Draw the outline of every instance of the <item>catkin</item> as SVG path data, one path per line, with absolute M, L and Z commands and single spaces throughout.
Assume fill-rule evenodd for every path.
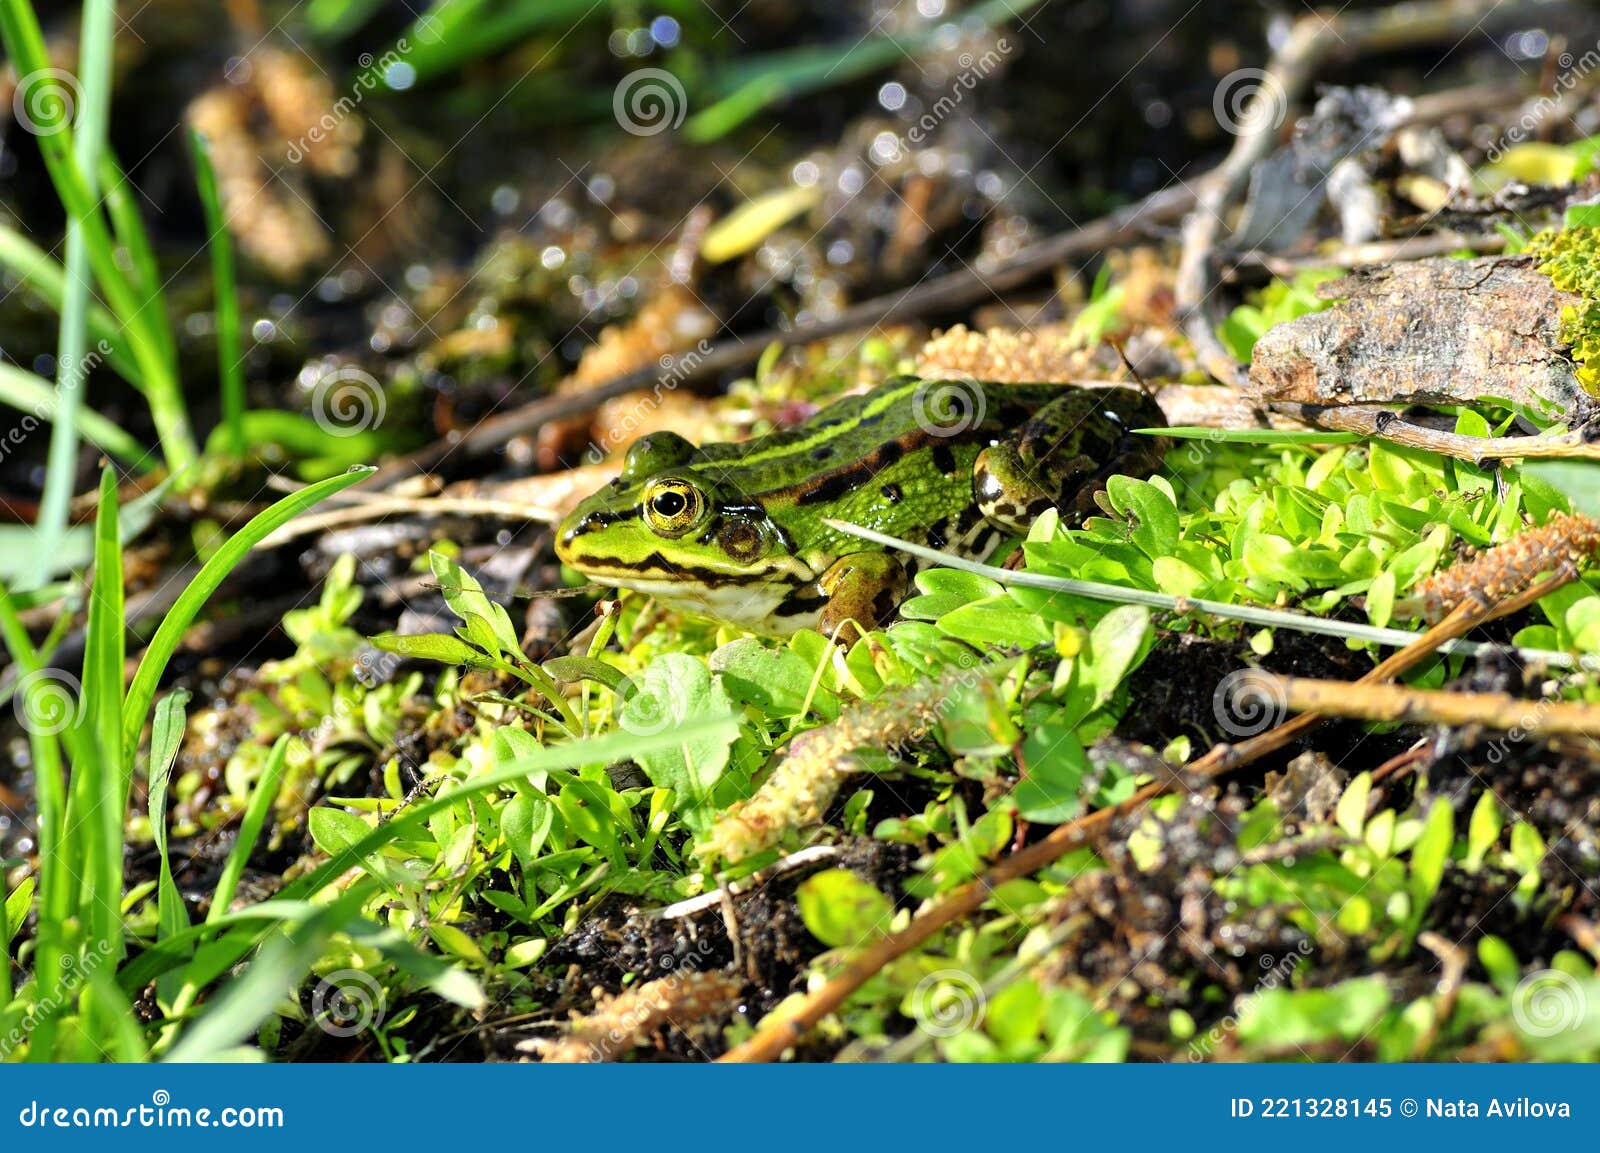
M 535 1039 L 522 1043 L 518 1048 L 537 1054 L 545 1063 L 593 1063 L 615 1060 L 620 1054 L 648 1046 L 659 1031 L 668 1027 L 682 1030 L 717 1013 L 727 1010 L 743 988 L 742 979 L 725 972 L 686 970 L 644 983 L 599 1003 L 591 1014 L 574 1014 L 566 1035 L 553 1039 Z
M 1600 522 L 1582 514 L 1554 513 L 1543 526 L 1528 530 L 1503 543 L 1428 577 L 1395 606 L 1397 615 L 1418 617 L 1435 624 L 1469 597 L 1490 606 L 1522 591 L 1540 574 L 1581 567 L 1600 547 Z
M 847 709 L 836 722 L 800 735 L 763 785 L 749 798 L 736 804 L 718 818 L 699 848 L 700 857 L 731 864 L 776 845 L 788 830 L 820 823 L 846 777 L 861 769 L 854 755 L 861 748 L 878 747 L 921 737 L 944 716 L 955 693 L 986 685 L 984 666 L 959 669 L 880 696 L 876 700 Z

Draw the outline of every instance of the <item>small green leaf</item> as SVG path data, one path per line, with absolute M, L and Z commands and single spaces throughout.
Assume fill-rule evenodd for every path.
M 830 869 L 817 874 L 801 883 L 796 893 L 800 914 L 809 931 L 819 940 L 830 947 L 858 947 L 887 932 L 893 909 L 892 903 L 884 894 L 846 869 Z
M 1410 867 L 1412 882 L 1412 893 L 1419 916 L 1437 891 L 1450 856 L 1454 835 L 1454 812 L 1449 802 L 1441 798 L 1434 801 L 1428 813 L 1422 835 L 1412 849 Z
M 1352 780 L 1337 804 L 1335 814 L 1336 825 L 1352 839 L 1360 839 L 1366 823 L 1366 812 L 1372 784 L 1371 775 L 1364 772 Z
M 1467 852 L 1463 863 L 1470 871 L 1480 868 L 1488 851 L 1496 844 L 1503 827 L 1503 818 L 1498 801 L 1493 793 L 1486 790 L 1480 797 L 1474 808 L 1469 821 Z
M 320 805 L 310 810 L 308 817 L 309 829 L 313 840 L 321 851 L 331 857 L 335 857 L 360 841 L 372 831 L 371 827 L 360 817 L 343 809 L 328 805 Z

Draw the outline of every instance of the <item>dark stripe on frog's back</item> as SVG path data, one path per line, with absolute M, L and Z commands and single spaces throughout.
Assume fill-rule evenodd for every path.
M 954 437 L 934 438 L 918 424 L 913 396 L 925 381 L 909 377 L 834 403 L 803 425 L 740 444 L 714 444 L 697 451 L 690 466 L 741 493 L 770 502 L 810 503 L 828 499 L 889 464 L 897 449 L 903 455 L 934 441 L 955 448 L 958 444 L 982 441 L 1019 426 L 1049 401 L 1063 394 L 1066 386 L 985 384 L 984 418 L 979 425 Z M 842 442 L 848 438 L 854 446 L 869 445 L 867 450 L 852 454 Z M 820 494 L 807 500 L 801 495 L 808 491 Z

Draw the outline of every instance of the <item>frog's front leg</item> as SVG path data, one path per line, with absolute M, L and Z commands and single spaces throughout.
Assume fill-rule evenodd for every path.
M 1044 407 L 1006 439 L 986 448 L 974 462 L 973 495 L 986 520 L 1014 532 L 1023 534 L 1047 508 L 1056 507 L 1064 523 L 1075 526 L 1095 512 L 1095 497 L 1112 474 L 1145 477 L 1159 468 L 1166 446 L 1161 437 L 1134 433 L 1133 429 L 1166 425 L 1161 409 L 1144 394 L 1126 389 L 1074 389 Z
M 865 551 L 840 557 L 823 572 L 817 582 L 817 588 L 824 600 L 819 627 L 823 634 L 849 644 L 859 637 L 860 633 L 876 627 L 890 618 L 905 594 L 908 582 L 906 570 L 900 561 L 885 552 Z

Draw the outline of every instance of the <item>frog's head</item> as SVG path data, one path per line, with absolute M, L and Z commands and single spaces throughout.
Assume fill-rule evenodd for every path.
M 694 447 L 676 433 L 662 432 L 639 439 L 628 449 L 621 475 L 573 509 L 557 529 L 556 552 L 563 562 L 600 583 L 649 592 L 668 601 L 701 608 L 728 599 L 727 594 L 769 583 L 790 584 L 800 573 L 783 534 L 757 502 L 716 482 L 711 466 L 691 467 Z

